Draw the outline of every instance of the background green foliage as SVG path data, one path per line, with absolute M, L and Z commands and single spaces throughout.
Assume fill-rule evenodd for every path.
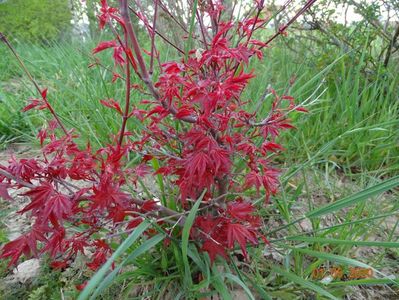
M 0 32 L 4 32 L 7 36 L 14 36 L 24 40 L 37 41 L 43 41 L 56 39 L 66 32 L 70 27 L 71 13 L 66 0 L 14 0 L 10 1 L 0 1 Z

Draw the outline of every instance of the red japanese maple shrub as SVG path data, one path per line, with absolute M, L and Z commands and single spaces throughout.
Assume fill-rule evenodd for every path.
M 105 0 L 101 0 L 101 10 L 99 16 L 100 28 L 110 27 L 115 36 L 113 40 L 102 42 L 93 50 L 93 54 L 103 51 L 111 51 L 115 62 L 113 82 L 125 85 L 126 100 L 99 99 L 99 103 L 115 111 L 115 117 L 121 120 L 120 132 L 114 133 L 113 143 L 99 149 L 77 147 L 75 130 L 66 128 L 49 101 L 47 89 L 41 89 L 32 78 L 40 97 L 30 101 L 23 111 L 34 109 L 48 110 L 53 118 L 38 132 L 43 154 L 41 158 L 20 159 L 10 158 L 9 165 L 0 165 L 0 197 L 12 201 L 8 193 L 10 189 L 18 190 L 31 200 L 19 213 L 29 215 L 33 222 L 31 229 L 2 248 L 1 258 L 10 258 L 10 266 L 15 264 L 22 255 L 28 257 L 48 253 L 54 260 L 53 266 L 63 268 L 80 253 L 85 255 L 87 247 L 95 250 L 86 266 L 95 270 L 104 263 L 112 252 L 108 237 L 133 230 L 145 218 L 151 219 L 176 238 L 182 231 L 172 229 L 184 225 L 188 213 L 197 199 L 202 200 L 190 236 L 199 249 L 208 253 L 212 262 L 218 257 L 227 259 L 229 252 L 236 246 L 240 247 L 243 255 L 247 258 L 247 245 L 256 245 L 263 236 L 260 232 L 262 222 L 248 196 L 263 194 L 266 205 L 279 189 L 279 172 L 269 156 L 285 149 L 275 141 L 281 131 L 292 128 L 288 115 L 291 111 L 306 111 L 303 107 L 297 106 L 291 96 L 277 94 L 273 89 L 266 89 L 264 94 L 272 95 L 271 108 L 267 115 L 258 115 L 256 111 L 245 110 L 246 104 L 255 99 L 243 99 L 243 93 L 256 73 L 248 66 L 251 60 L 262 60 L 263 50 L 308 8 L 315 2 L 310 0 L 287 24 L 266 41 L 255 39 L 255 33 L 264 29 L 268 21 L 262 17 L 264 0 L 254 1 L 252 10 L 240 20 L 235 20 L 232 13 L 225 15 L 222 1 L 202 1 L 193 15 L 198 23 L 198 33 L 187 36 L 187 45 L 196 44 L 196 49 L 183 50 L 163 36 L 164 40 L 182 55 L 181 60 L 161 62 L 156 42 L 156 9 L 168 10 L 166 6 L 154 0 L 155 16 L 151 22 L 140 12 L 128 7 L 127 0 L 120 0 L 120 7 L 110 7 Z M 161 200 L 141 196 L 136 186 L 137 180 L 152 172 L 158 176 L 170 187 L 169 194 L 159 190 Z M 144 51 L 139 44 L 135 29 L 131 24 L 129 9 L 141 20 L 151 39 L 151 49 Z M 129 132 L 128 123 L 133 117 L 143 124 L 143 129 L 139 138 Z M 128 156 L 131 151 L 141 156 L 140 164 L 130 166 Z M 160 74 L 155 80 L 152 74 L 155 62 L 159 63 Z M 141 103 L 131 103 L 132 93 L 143 96 Z M 142 84 L 132 84 L 132 76 L 140 77 Z M 109 234 L 100 238 L 97 233 L 100 229 L 107 230 Z M 154 173 L 151 168 L 151 162 L 159 164 Z M 150 63 L 144 59 L 143 52 L 149 53 Z M 1 39 L 13 50 L 7 39 L 1 34 Z M 13 53 L 28 73 L 18 55 Z M 254 192 L 242 196 L 247 189 Z

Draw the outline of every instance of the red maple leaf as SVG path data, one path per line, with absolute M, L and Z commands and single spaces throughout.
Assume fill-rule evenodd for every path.
M 22 111 L 23 112 L 29 111 L 30 110 L 36 108 L 39 110 L 43 110 L 43 109 L 47 108 L 47 104 L 42 100 L 38 99 L 29 99 L 30 103 L 23 108 Z
M 10 257 L 11 259 L 8 265 L 8 267 L 9 267 L 15 264 L 23 253 L 26 257 L 30 256 L 32 252 L 36 252 L 36 249 L 31 249 L 31 247 L 32 243 L 29 243 L 29 237 L 25 235 L 22 236 L 4 245 L 2 249 L 2 254 L 1 252 L 0 258 L 6 258 Z
M 278 136 L 281 130 L 283 130 L 295 128 L 294 126 L 290 124 L 290 120 L 288 119 L 280 113 L 275 113 L 261 129 L 261 132 L 264 138 L 268 138 L 270 135 L 272 139 L 273 139 Z
M 118 47 L 114 47 L 113 58 L 115 62 L 115 64 L 119 65 L 123 65 L 125 63 L 125 59 L 123 55 L 124 53 L 124 51 L 122 47 L 120 46 Z
M 108 179 L 104 179 L 106 180 L 102 180 L 98 186 L 93 187 L 93 194 L 90 198 L 93 203 L 92 207 L 93 209 L 97 208 L 104 209 L 111 206 L 126 207 L 126 202 L 131 198 L 128 194 L 121 192 L 119 187 L 115 184 L 114 184 Z
M 201 251 L 206 251 L 209 255 L 212 264 L 215 259 L 217 255 L 227 260 L 228 259 L 224 245 L 221 244 L 211 239 L 207 239 L 202 245 Z
M 242 220 L 247 220 L 251 218 L 254 212 L 254 207 L 251 203 L 242 201 L 236 201 L 229 203 L 227 207 L 227 212 L 231 217 Z
M 244 189 L 247 189 L 254 186 L 256 189 L 258 193 L 259 191 L 259 190 L 262 185 L 262 175 L 258 172 L 254 170 L 251 171 L 251 172 L 247 174 L 246 179 L 245 177 Z
M 124 115 L 123 114 L 122 110 L 118 102 L 113 99 L 110 99 L 106 100 L 100 100 L 100 103 L 105 106 L 112 109 L 116 110 L 120 115 Z
M 98 53 L 107 49 L 116 47 L 118 45 L 116 41 L 115 40 L 112 40 L 108 41 L 103 41 L 98 44 L 92 51 L 93 55 L 94 54 Z
M 281 145 L 274 142 L 264 142 L 261 147 L 261 151 L 262 155 L 266 155 L 268 151 L 272 152 L 283 151 L 284 149 Z
M 279 179 L 278 178 L 280 174 L 280 171 L 276 169 L 272 168 L 268 168 L 263 171 L 262 182 L 265 189 L 267 193 L 272 194 L 276 194 L 278 187 L 279 183 Z
M 208 169 L 212 167 L 213 163 L 211 159 L 205 152 L 201 151 L 197 151 L 192 154 L 187 160 L 185 164 L 186 170 L 186 175 L 192 179 L 193 180 L 201 180 L 207 170 Z
M 17 212 L 22 213 L 24 213 L 30 210 L 32 210 L 34 214 L 36 214 L 46 206 L 46 201 L 52 196 L 54 192 L 54 188 L 53 187 L 50 183 L 46 182 L 42 182 L 41 185 L 38 186 L 25 193 L 24 195 L 29 197 L 31 200 L 31 202 L 21 210 Z
M 256 237 L 256 234 L 254 230 L 247 227 L 241 224 L 237 223 L 230 223 L 228 224 L 227 225 L 227 244 L 228 248 L 232 249 L 233 248 L 235 243 L 237 242 L 239 244 L 243 254 L 245 258 L 247 258 L 247 254 L 246 247 L 247 241 L 251 242 L 253 245 L 257 245 L 258 241 Z
M 59 193 L 54 193 L 56 194 L 46 201 L 45 206 L 43 212 L 43 216 L 46 220 L 51 214 L 57 219 L 62 219 L 67 217 L 72 208 L 72 203 L 70 198 L 66 196 Z

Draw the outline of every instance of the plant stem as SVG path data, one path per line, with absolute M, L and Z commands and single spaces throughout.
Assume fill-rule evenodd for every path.
M 168 44 L 174 48 L 179 52 L 182 54 L 184 54 L 184 51 L 178 47 L 169 40 L 162 34 L 154 28 L 149 25 L 149 29 L 154 31 L 158 36 Z M 129 10 L 138 17 L 139 17 L 137 12 L 135 11 L 129 6 Z
M 162 100 L 162 99 L 158 91 L 155 87 L 150 77 L 146 66 L 144 60 L 138 41 L 131 22 L 129 13 L 127 0 L 120 0 L 120 7 L 121 15 L 126 27 L 126 30 L 133 48 L 134 53 L 138 62 L 140 70 L 141 78 L 155 99 L 161 102 L 162 106 L 166 109 L 168 109 L 171 114 L 176 115 L 178 110 L 173 106 L 169 106 L 166 101 Z M 193 116 L 186 116 L 180 120 L 191 123 L 197 123 L 197 118 Z
M 279 29 L 274 35 L 267 40 L 263 46 L 259 47 L 259 50 L 263 49 L 263 48 L 268 46 L 273 40 L 284 32 L 290 25 L 296 21 L 299 16 L 300 16 L 314 4 L 317 0 L 309 0 L 295 15 L 294 17 L 290 19 L 287 23 L 280 28 Z
M 399 23 L 398 21 L 397 27 L 394 33 L 387 50 L 383 65 L 384 65 L 385 69 L 387 67 L 391 56 L 392 50 L 399 36 Z
M 125 107 L 124 111 L 122 124 L 118 143 L 118 146 L 119 150 L 122 145 L 125 132 L 129 113 L 130 101 L 131 81 L 131 79 L 129 57 L 128 53 L 127 52 L 125 53 L 126 57 L 126 82 L 125 80 L 126 86 Z M 125 49 L 128 49 L 128 43 L 129 39 L 125 30 Z
M 155 0 L 155 5 L 153 23 L 152 29 L 151 44 L 150 69 L 149 73 L 152 74 L 153 72 L 154 51 L 155 49 L 155 33 L 157 17 L 158 7 L 158 0 Z
M 33 184 L 26 182 L 19 178 L 11 174 L 4 170 L 0 169 L 0 175 L 1 175 L 11 180 L 13 180 L 20 185 L 29 188 L 34 188 L 35 186 Z
M 187 62 L 190 49 L 191 49 L 191 45 L 194 31 L 194 26 L 196 15 L 198 0 L 194 0 L 194 1 L 191 14 L 190 25 L 189 30 L 189 34 L 185 49 L 185 62 Z

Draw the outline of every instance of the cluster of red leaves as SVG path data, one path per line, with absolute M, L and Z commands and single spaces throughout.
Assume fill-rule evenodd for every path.
M 206 215 L 197 217 L 194 225 L 193 236 L 198 239 L 203 241 L 201 250 L 208 252 L 212 263 L 215 259 L 216 255 L 228 259 L 227 250 L 233 250 L 236 243 L 240 246 L 243 255 L 247 259 L 247 253 L 246 246 L 248 242 L 257 246 L 259 235 L 258 230 L 261 226 L 261 221 L 259 217 L 254 216 L 255 208 L 251 203 L 245 202 L 241 199 L 227 203 L 227 209 L 223 210 L 218 210 L 218 216 Z
M 125 36 L 101 43 L 93 50 L 94 54 L 112 48 L 115 68 L 125 73 L 128 93 L 133 89 L 139 92 L 145 89 L 142 85 L 130 86 L 128 79 L 131 66 L 153 94 L 153 99 L 141 101 L 150 108 L 143 110 L 127 105 L 124 110 L 116 99 L 101 100 L 101 104 L 116 111 L 122 122 L 122 130 L 113 138 L 115 142 L 95 151 L 90 146 L 80 149 L 74 141 L 76 137 L 71 129 L 60 137 L 58 117 L 49 122 L 48 126 L 41 129 L 38 136 L 42 145 L 43 158 L 19 159 L 12 158 L 7 166 L 0 165 L 0 197 L 10 200 L 8 189 L 25 189 L 23 194 L 31 200 L 19 213 L 29 214 L 33 221 L 31 230 L 3 247 L 1 258 L 11 258 L 10 265 L 16 263 L 21 255 L 30 256 L 48 252 L 54 260 L 53 267 L 63 268 L 79 254 L 93 253 L 87 267 L 96 270 L 112 252 L 105 239 L 98 239 L 97 230 L 106 228 L 112 234 L 132 229 L 140 223 L 144 216 L 158 219 L 190 210 L 192 202 L 206 190 L 202 206 L 191 233 L 201 250 L 207 252 L 213 262 L 217 256 L 227 259 L 229 252 L 237 243 L 247 258 L 247 244 L 256 245 L 260 237 L 261 219 L 256 216 L 256 209 L 250 201 L 234 196 L 248 189 L 264 193 L 266 201 L 277 192 L 279 171 L 272 164 L 270 156 L 285 149 L 275 141 L 281 130 L 293 128 L 286 114 L 293 110 L 302 111 L 289 96 L 279 96 L 271 89 L 272 104 L 267 116 L 258 116 L 256 112 L 245 111 L 245 104 L 255 99 L 242 100 L 242 94 L 255 74 L 246 70 L 251 58 L 262 59 L 262 48 L 268 44 L 252 38 L 254 30 L 266 23 L 259 15 L 236 22 L 220 22 L 223 9 L 220 1 L 209 1 L 215 5 L 201 6 L 202 13 L 207 14 L 212 21 L 212 37 L 203 41 L 204 50 L 191 50 L 186 59 L 162 63 L 160 76 L 154 85 L 150 82 L 137 46 L 132 50 L 129 45 L 135 42 L 129 34 L 126 19 L 117 8 L 109 7 L 106 0 L 102 0 L 99 18 L 101 28 L 115 20 L 123 30 Z M 125 191 L 127 186 L 134 187 L 137 180 L 150 172 L 148 162 L 154 158 L 162 165 L 154 174 L 160 174 L 178 189 L 174 200 L 179 203 L 177 212 L 160 205 L 153 199 L 142 199 Z M 126 121 L 134 117 L 145 126 L 140 139 L 136 139 L 124 128 Z M 34 100 L 22 110 L 47 109 L 56 116 L 47 100 L 47 91 L 43 91 L 41 100 Z M 135 167 L 126 167 L 129 150 L 142 154 L 142 161 Z M 256 7 L 263 10 L 263 1 L 256 1 Z M 167 227 L 176 225 L 161 221 L 160 225 Z M 237 34 L 239 43 L 232 43 Z M 70 230 L 73 226 L 80 230 Z

